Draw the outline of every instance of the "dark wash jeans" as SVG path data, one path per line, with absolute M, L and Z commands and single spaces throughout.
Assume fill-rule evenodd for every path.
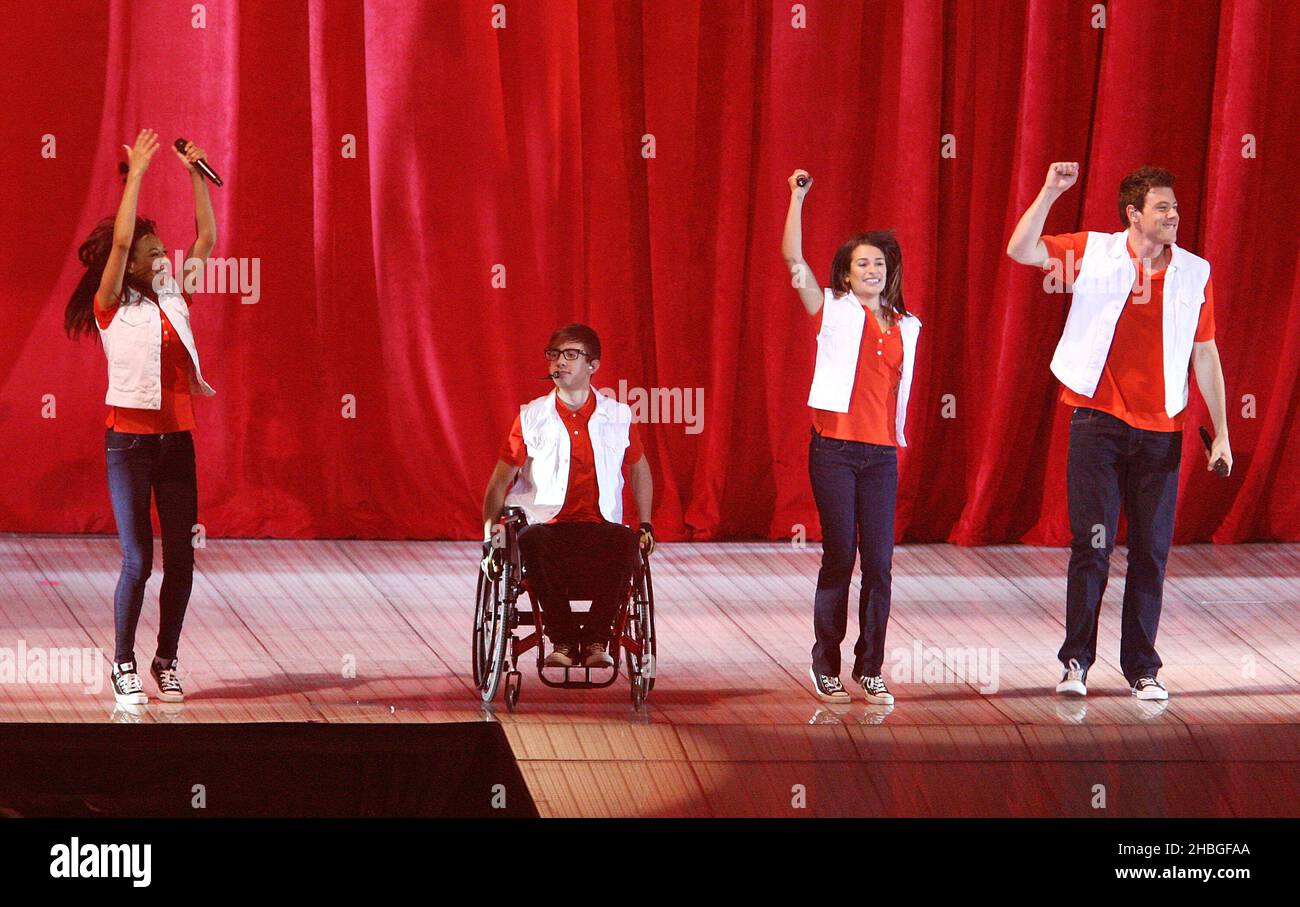
M 554 644 L 587 645 L 597 642 L 608 643 L 636 563 L 639 540 L 637 532 L 624 525 L 610 522 L 572 521 L 527 525 L 519 532 L 518 542 L 530 583 L 542 609 L 546 634 Z M 576 600 L 591 599 L 591 606 L 581 626 L 570 605 L 570 593 Z
M 813 429 L 809 450 L 809 473 L 823 531 L 823 554 L 814 605 L 815 643 L 812 650 L 813 667 L 819 674 L 840 675 L 840 646 L 847 630 L 847 606 L 856 552 L 861 553 L 862 577 L 858 614 L 859 632 L 854 648 L 854 677 L 881 675 L 891 598 L 891 571 L 898 472 L 896 447 L 822 437 Z
M 1071 416 L 1067 472 L 1069 513 L 1072 539 L 1067 585 L 1066 636 L 1058 656 L 1064 665 L 1074 658 L 1084 669 L 1095 662 L 1100 604 L 1107 584 L 1109 567 L 1122 501 L 1128 520 L 1128 567 L 1122 608 L 1120 666 L 1130 685 L 1143 676 L 1155 677 L 1162 663 L 1154 647 L 1161 610 L 1165 570 L 1172 540 L 1181 454 L 1181 432 L 1160 432 L 1134 428 L 1110 414 L 1087 408 L 1076 408 Z
M 164 570 L 160 593 L 160 624 L 156 654 L 159 659 L 175 658 L 192 586 L 194 552 L 191 533 L 197 521 L 197 485 L 193 439 L 190 431 L 156 434 L 121 433 L 109 428 L 104 435 L 109 489 L 123 554 L 122 566 L 114 598 L 115 628 L 115 663 L 134 661 L 134 644 L 146 583 L 152 571 L 153 539 L 150 515 L 151 493 L 156 502 L 162 538 Z

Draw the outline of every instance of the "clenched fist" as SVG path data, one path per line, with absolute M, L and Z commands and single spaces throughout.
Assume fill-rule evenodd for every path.
M 1062 193 L 1074 185 L 1078 178 L 1079 166 L 1078 162 L 1055 162 L 1050 165 L 1045 182 L 1045 188 L 1056 193 Z

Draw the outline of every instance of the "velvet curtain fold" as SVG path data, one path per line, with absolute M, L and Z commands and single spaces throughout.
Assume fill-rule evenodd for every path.
M 1300 539 L 1298 424 L 1300 333 L 1297 241 L 1300 3 L 1236 0 L 777 2 L 522 0 L 495 7 L 480 2 L 98 0 L 0 5 L 0 65 L 8 95 L 0 136 L 8 171 L 0 248 L 0 420 L 7 449 L 0 481 L 0 531 L 113 532 L 103 458 L 105 364 L 95 340 L 64 340 L 61 311 L 80 274 L 76 246 L 119 202 L 121 145 L 146 126 L 202 144 L 227 186 L 212 190 L 221 234 L 215 255 L 260 263 L 258 302 L 224 292 L 200 296 L 192 313 L 205 375 L 219 394 L 197 401 L 200 514 L 210 536 L 476 538 L 483 488 L 518 405 L 547 390 L 540 352 L 552 328 L 577 319 L 598 329 L 605 347 L 596 386 L 655 394 L 644 433 L 657 487 L 654 520 L 662 539 L 819 536 L 806 467 L 815 329 L 790 287 L 779 249 L 791 170 L 806 167 L 817 180 L 804 207 L 804 254 L 824 286 L 835 247 L 859 229 L 895 228 L 904 250 L 906 302 L 923 323 L 901 472 L 897 530 L 901 541 L 1068 543 L 1064 477 L 1068 414 L 1048 366 L 1068 302 L 1003 253 L 1012 228 L 1054 160 L 1079 160 L 1083 178 L 1052 210 L 1048 231 L 1118 230 L 1118 180 L 1142 163 L 1171 168 L 1182 213 L 1181 245 L 1211 260 L 1236 470 L 1226 481 L 1207 473 L 1194 427 L 1210 421 L 1193 382 L 1175 541 Z M 192 195 L 181 167 L 165 148 L 146 175 L 140 211 L 157 219 L 167 249 L 185 249 L 193 235 Z

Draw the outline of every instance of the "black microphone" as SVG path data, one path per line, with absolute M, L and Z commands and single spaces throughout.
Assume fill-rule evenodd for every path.
M 1218 476 L 1223 477 L 1229 475 L 1229 467 L 1224 459 L 1220 457 L 1213 464 L 1212 469 Z M 1212 449 L 1212 440 L 1210 434 L 1203 425 L 1199 429 L 1199 434 L 1208 454 Z
M 200 158 L 192 163 L 198 171 L 216 186 L 222 186 L 223 182 L 215 172 L 208 164 L 205 159 Z M 187 140 L 179 137 L 174 144 L 177 150 L 183 155 L 185 155 Z
M 805 187 L 809 183 L 810 179 L 807 175 L 802 175 L 796 178 L 796 183 L 800 188 Z

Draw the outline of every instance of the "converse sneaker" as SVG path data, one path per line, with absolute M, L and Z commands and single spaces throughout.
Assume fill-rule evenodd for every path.
M 560 643 L 555 645 L 553 650 L 547 655 L 544 661 L 544 667 L 571 667 L 574 663 L 574 657 L 577 651 L 577 646 L 566 643 Z
M 1154 677 L 1141 677 L 1133 684 L 1132 691 L 1134 696 L 1140 700 L 1168 700 L 1168 690 Z
M 1081 668 L 1076 659 L 1070 659 L 1061 680 L 1056 686 L 1056 692 L 1070 695 L 1086 696 L 1086 682 L 1087 668 Z
M 161 661 L 156 658 L 151 663 L 151 673 L 159 689 L 159 698 L 165 702 L 182 702 L 184 698 L 183 690 L 178 675 L 178 663 L 175 658 Z
M 590 668 L 610 668 L 614 666 L 613 660 L 607 651 L 604 643 L 594 642 L 587 645 L 584 649 L 584 666 Z
M 112 670 L 112 680 L 116 702 L 123 705 L 139 705 L 148 703 L 148 697 L 143 691 L 142 682 L 137 672 L 134 660 L 118 664 L 114 664 Z
M 881 675 L 865 676 L 855 677 L 855 681 L 862 685 L 868 702 L 879 705 L 893 705 L 894 697 L 887 688 Z
M 835 703 L 850 703 L 850 697 L 837 676 L 823 675 L 816 672 L 815 668 L 810 667 L 809 674 L 814 687 L 815 695 L 823 701 Z

